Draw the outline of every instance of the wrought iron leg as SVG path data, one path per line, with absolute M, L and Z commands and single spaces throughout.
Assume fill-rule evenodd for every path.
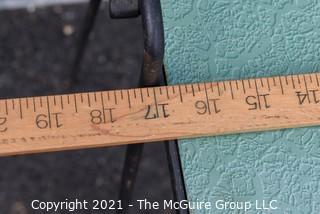
M 82 59 L 87 45 L 89 36 L 94 24 L 101 2 L 101 0 L 90 0 L 89 4 L 84 21 L 83 27 L 77 42 L 77 48 L 75 57 L 71 70 L 71 75 L 70 77 L 71 85 L 78 82 L 78 75 L 81 62 Z
M 144 39 L 144 52 L 143 65 L 140 80 L 140 86 L 150 86 L 165 85 L 166 81 L 163 66 L 162 67 L 164 52 L 164 35 L 160 0 L 110 0 L 110 13 L 112 18 L 126 18 L 135 17 L 140 14 L 142 19 L 142 23 Z M 118 210 L 118 213 L 128 213 L 128 206 L 131 202 L 134 185 L 141 157 L 142 156 L 143 144 L 139 144 L 137 145 L 128 145 L 127 150 L 122 177 L 120 195 L 120 200 L 122 200 L 124 210 Z M 174 195 L 175 201 L 185 200 L 186 198 L 180 162 L 177 145 L 177 142 L 172 141 L 170 142 L 165 142 L 168 156 L 169 167 Z M 188 214 L 189 210 L 176 210 L 176 214 Z
M 140 14 L 141 15 L 144 41 L 144 51 L 143 64 L 140 79 L 139 87 L 155 86 L 160 84 L 160 78 L 162 75 L 162 66 L 164 51 L 164 36 L 160 0 L 136 0 L 132 1 L 128 0 L 110 0 L 110 13 L 113 18 L 128 18 L 135 17 Z M 122 202 L 124 209 L 117 212 L 120 213 L 127 213 L 129 203 L 130 204 L 135 181 L 142 154 L 143 144 L 136 145 L 128 145 L 127 150 L 122 177 L 120 195 L 120 199 Z
M 178 147 L 178 142 L 176 141 L 166 141 L 165 144 L 168 163 L 169 167 L 171 183 L 173 192 L 174 200 L 174 201 L 179 202 L 187 199 L 184 181 L 181 175 L 184 173 L 182 171 L 180 157 Z M 176 209 L 176 214 L 190 214 L 189 210 L 185 209 L 178 209 L 177 211 Z
M 127 146 L 125 159 L 120 186 L 120 191 L 119 200 L 121 200 L 123 209 L 122 210 L 118 210 L 117 214 L 128 213 L 129 204 L 130 204 L 132 199 L 132 195 L 136 178 L 142 155 L 144 144 L 133 144 Z

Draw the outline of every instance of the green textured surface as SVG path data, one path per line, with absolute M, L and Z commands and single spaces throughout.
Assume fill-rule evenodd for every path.
M 320 4 L 315 0 L 181 0 L 162 0 L 165 27 L 166 47 L 165 61 L 168 69 L 169 83 L 174 83 L 229 79 L 315 71 L 319 70 L 320 60 Z M 245 213 L 319 214 L 320 207 L 320 128 L 302 128 L 280 131 L 224 136 L 180 141 L 179 145 L 187 191 L 188 199 L 194 201 L 209 201 L 213 202 L 217 200 L 234 201 L 277 200 L 278 210 L 270 212 L 262 212 L 252 209 Z M 195 210 L 190 213 L 244 213 L 230 210 Z

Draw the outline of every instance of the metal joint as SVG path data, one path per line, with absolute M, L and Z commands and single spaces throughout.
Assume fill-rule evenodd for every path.
M 161 82 L 162 70 L 164 54 L 164 35 L 162 15 L 161 5 L 160 0 L 110 0 L 110 13 L 112 18 L 127 18 L 136 17 L 140 15 L 142 20 L 143 31 L 144 45 L 144 52 L 143 63 L 140 81 L 140 84 L 144 86 L 153 86 L 157 85 Z
M 160 0 L 110 0 L 110 13 L 112 18 L 129 18 L 141 16 L 143 31 L 144 48 L 143 63 L 140 76 L 140 81 L 139 85 L 147 87 L 152 86 L 166 85 L 166 79 L 164 73 L 163 61 L 164 57 L 164 32 L 161 5 Z M 142 154 L 143 144 L 138 144 L 136 145 L 128 145 L 127 148 L 126 155 L 122 177 L 120 194 L 120 198 L 127 206 L 131 201 L 133 187 Z M 176 141 L 167 141 L 164 143 L 166 147 L 172 186 L 175 201 L 180 201 L 186 199 L 184 184 L 178 150 L 178 146 Z M 182 214 L 189 213 L 188 210 L 177 210 L 176 213 Z M 129 211 L 126 209 L 118 211 L 118 214 L 126 213 Z
M 140 13 L 139 8 L 139 1 L 137 0 L 110 0 L 109 5 L 110 14 L 111 18 L 133 18 L 139 16 Z

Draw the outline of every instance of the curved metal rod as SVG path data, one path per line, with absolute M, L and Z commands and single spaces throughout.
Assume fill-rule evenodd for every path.
M 140 76 L 140 86 L 156 86 L 161 84 L 163 80 L 163 75 L 162 70 L 164 54 L 164 33 L 161 7 L 160 0 L 110 0 L 110 13 L 112 18 L 128 18 L 135 17 L 140 14 L 141 15 L 143 31 L 144 48 L 143 63 Z M 116 211 L 119 214 L 128 212 L 128 204 L 131 204 L 133 190 L 143 151 L 144 144 L 138 144 L 136 145 L 128 145 L 127 147 L 123 171 L 121 181 L 121 188 L 119 197 L 123 203 L 125 209 Z
M 139 3 L 142 20 L 143 29 L 144 45 L 144 51 L 143 64 L 141 76 L 140 80 L 140 84 L 144 86 L 152 86 L 159 85 L 162 74 L 162 70 L 164 54 L 164 33 L 162 15 L 161 5 L 160 0 L 140 0 Z

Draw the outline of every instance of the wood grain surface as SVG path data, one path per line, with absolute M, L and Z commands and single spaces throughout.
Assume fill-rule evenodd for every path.
M 242 80 L 237 80 L 146 88 L 60 95 L 9 99 L 0 100 L 0 156 L 86 148 L 99 147 L 137 143 L 153 142 L 162 140 L 187 138 L 269 130 L 320 125 L 320 110 L 319 106 L 320 98 L 318 73 L 306 74 Z

